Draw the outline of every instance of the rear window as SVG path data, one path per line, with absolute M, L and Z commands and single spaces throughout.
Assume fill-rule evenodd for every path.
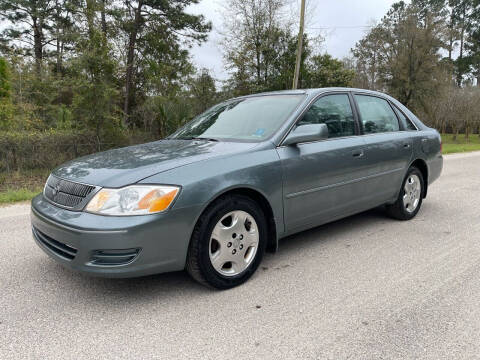
M 401 122 L 406 130 L 411 131 L 417 131 L 417 129 L 416 127 L 411 120 L 404 115 L 403 112 L 396 107 L 398 115 L 399 115 L 400 122 Z
M 355 95 L 363 128 L 365 134 L 388 132 L 399 131 L 399 122 L 392 108 L 386 100 L 374 96 L 360 95 Z

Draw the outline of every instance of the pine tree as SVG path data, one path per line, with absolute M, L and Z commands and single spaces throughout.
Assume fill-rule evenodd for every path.
M 35 62 L 37 75 L 41 74 L 44 56 L 47 50 L 46 47 L 53 42 L 53 20 L 55 12 L 55 3 L 50 0 L 2 0 L 0 3 L 0 19 L 8 21 L 9 25 L 2 33 L 2 37 L 8 39 L 13 47 L 17 48 L 22 51 L 26 55 L 33 55 Z
M 139 64 L 144 66 L 147 73 L 150 69 L 157 73 L 159 70 L 157 65 L 163 63 L 158 57 L 162 57 L 173 65 L 167 72 L 176 75 L 176 67 L 183 71 L 187 66 L 188 52 L 181 49 L 181 43 L 202 42 L 206 40 L 207 34 L 211 28 L 211 24 L 206 22 L 202 15 L 192 15 L 185 12 L 185 8 L 191 4 L 196 4 L 200 0 L 141 0 L 131 1 L 124 0 L 122 11 L 125 15 L 122 20 L 123 28 L 127 36 L 125 86 L 124 113 L 124 125 L 128 125 L 130 121 L 131 105 L 134 101 L 137 83 L 136 74 Z M 146 57 L 143 65 L 139 53 Z

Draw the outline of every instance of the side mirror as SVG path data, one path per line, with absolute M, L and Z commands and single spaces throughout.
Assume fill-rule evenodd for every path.
M 282 145 L 291 145 L 300 143 L 320 140 L 328 138 L 328 129 L 327 125 L 322 123 L 323 124 L 315 124 L 301 125 L 295 128 L 287 137 L 284 141 Z

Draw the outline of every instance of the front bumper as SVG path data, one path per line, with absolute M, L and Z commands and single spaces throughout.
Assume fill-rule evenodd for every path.
M 190 236 L 201 208 L 194 207 L 172 210 L 165 213 L 140 216 L 119 217 L 98 215 L 82 212 L 66 210 L 55 206 L 44 199 L 42 193 L 32 200 L 31 211 L 31 219 L 33 235 L 37 243 L 48 255 L 67 267 L 94 275 L 109 277 L 134 277 L 165 272 L 184 270 Z M 119 261 L 106 262 L 95 261 L 102 254 L 104 259 L 110 257 Z

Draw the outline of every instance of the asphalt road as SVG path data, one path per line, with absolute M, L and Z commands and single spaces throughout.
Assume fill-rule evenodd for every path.
M 27 204 L 0 208 L 0 359 L 263 359 L 479 359 L 480 353 L 480 153 L 446 156 L 443 176 L 433 184 L 418 216 L 408 223 L 389 219 L 378 209 L 345 219 L 283 240 L 278 254 L 267 254 L 262 266 L 253 278 L 243 286 L 223 292 L 209 290 L 195 283 L 184 273 L 166 274 L 137 279 L 119 280 L 92 278 L 65 269 L 51 260 L 31 240 Z

